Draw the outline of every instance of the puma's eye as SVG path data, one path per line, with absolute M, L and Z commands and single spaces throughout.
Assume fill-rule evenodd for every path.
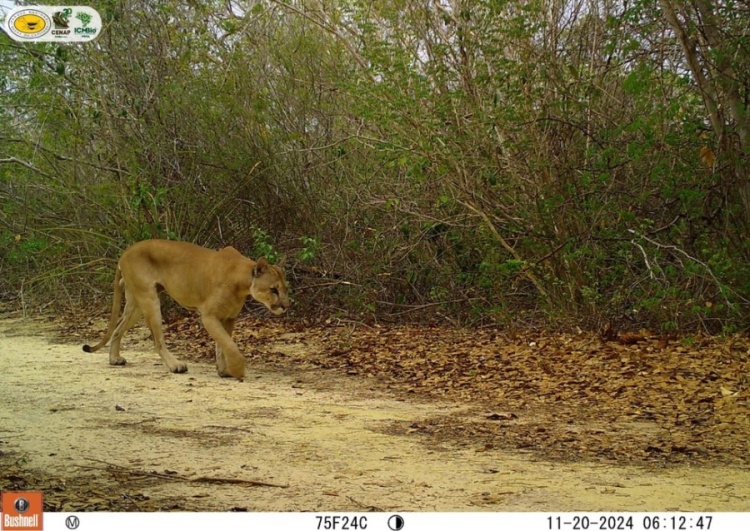
M 270 289 L 271 293 L 278 296 L 278 289 L 275 287 L 274 287 Z

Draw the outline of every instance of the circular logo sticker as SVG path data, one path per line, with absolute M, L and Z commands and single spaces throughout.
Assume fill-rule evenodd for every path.
M 24 39 L 34 39 L 42 36 L 50 30 L 51 26 L 51 19 L 47 14 L 41 11 L 32 9 L 26 9 L 16 12 L 8 21 L 7 26 L 14 35 Z
M 30 504 L 28 500 L 22 497 L 20 497 L 15 501 L 14 506 L 14 508 L 19 512 L 17 513 L 22 514 L 28 510 L 30 506 Z

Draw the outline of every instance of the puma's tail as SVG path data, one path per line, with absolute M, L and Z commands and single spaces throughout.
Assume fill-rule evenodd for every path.
M 107 331 L 101 341 L 93 347 L 87 344 L 83 345 L 83 351 L 90 353 L 98 350 L 107 344 L 111 337 L 120 317 L 120 310 L 123 290 L 121 285 L 122 279 L 122 273 L 118 264 L 114 281 L 114 291 L 112 309 Z

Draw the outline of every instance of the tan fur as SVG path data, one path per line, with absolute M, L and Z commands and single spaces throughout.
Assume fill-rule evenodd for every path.
M 219 374 L 240 379 L 245 376 L 245 360 L 231 337 L 234 322 L 248 295 L 262 303 L 274 314 L 281 314 L 289 307 L 288 291 L 283 270 L 261 258 L 255 262 L 243 256 L 231 246 L 217 251 L 184 242 L 161 240 L 144 240 L 126 249 L 119 260 L 115 276 L 112 312 L 106 334 L 98 344 L 92 347 L 84 344 L 83 351 L 93 352 L 101 348 L 111 339 L 110 352 L 110 365 L 124 365 L 127 361 L 119 355 L 120 343 L 125 332 L 143 315 L 152 333 L 156 350 L 171 372 L 180 373 L 187 371 L 187 365 L 174 357 L 165 347 L 158 291 L 164 290 L 179 304 L 200 314 L 203 325 L 216 342 L 216 361 Z M 126 301 L 123 313 L 119 316 L 123 291 Z

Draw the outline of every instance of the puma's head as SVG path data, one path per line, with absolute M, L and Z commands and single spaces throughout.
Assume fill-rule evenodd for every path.
M 288 288 L 286 283 L 285 276 L 282 268 L 275 265 L 269 264 L 265 258 L 260 258 L 257 262 L 252 273 L 251 296 L 257 301 L 263 304 L 275 315 L 279 315 L 285 312 L 289 306 Z M 283 262 L 279 265 L 283 267 Z

